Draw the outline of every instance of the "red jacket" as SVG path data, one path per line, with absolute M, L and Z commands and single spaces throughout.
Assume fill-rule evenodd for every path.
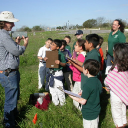
M 101 66 L 100 71 L 104 70 L 103 69 L 104 63 L 104 57 L 103 52 L 101 47 L 100 46 L 99 51 L 101 58 Z

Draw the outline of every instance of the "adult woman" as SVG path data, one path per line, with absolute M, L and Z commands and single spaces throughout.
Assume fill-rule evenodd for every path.
M 107 57 L 107 62 L 106 66 L 107 66 L 106 70 L 106 74 L 107 74 L 109 69 L 110 69 L 111 66 L 113 61 L 113 48 L 115 44 L 120 43 L 125 43 L 126 42 L 126 38 L 124 34 L 124 27 L 125 27 L 121 20 L 117 19 L 113 21 L 112 28 L 108 38 L 108 50 L 107 48 L 108 52 Z

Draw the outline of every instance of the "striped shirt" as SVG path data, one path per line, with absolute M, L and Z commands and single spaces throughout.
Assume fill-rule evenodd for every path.
M 128 104 L 128 71 L 118 72 L 117 67 L 115 67 L 112 71 L 111 70 L 105 79 L 104 84 L 105 82 L 106 87 L 109 86 L 112 92 L 113 91 L 127 106 Z
M 25 50 L 25 46 L 21 46 L 14 42 L 14 40 L 10 37 L 9 32 L 3 29 L 0 29 L 0 71 L 3 71 L 9 68 L 13 69 L 17 69 L 19 65 L 19 55 L 22 55 L 23 54 Z

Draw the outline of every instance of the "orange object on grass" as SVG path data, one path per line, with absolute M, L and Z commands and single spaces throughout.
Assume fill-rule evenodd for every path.
M 37 113 L 36 113 L 33 119 L 33 123 L 36 124 L 37 120 Z

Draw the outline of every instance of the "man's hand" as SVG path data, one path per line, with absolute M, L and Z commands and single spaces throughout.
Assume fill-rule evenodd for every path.
M 22 37 L 24 42 L 24 45 L 23 46 L 27 47 L 28 43 L 28 36 L 26 39 L 23 35 Z
M 19 45 L 22 38 L 21 38 L 18 36 L 15 41 L 18 45 Z

